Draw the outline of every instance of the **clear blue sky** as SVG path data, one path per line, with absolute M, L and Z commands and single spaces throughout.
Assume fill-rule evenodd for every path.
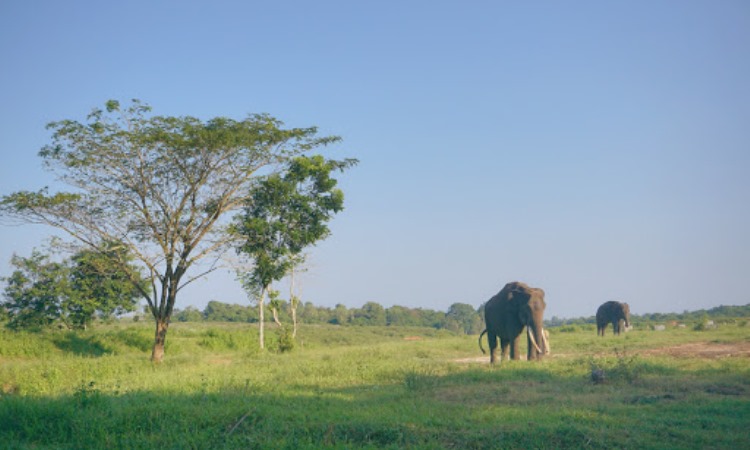
M 311 251 L 310 270 L 301 281 L 303 299 L 319 305 L 358 307 L 367 302 L 444 310 L 457 301 L 478 307 L 509 281 L 521 280 L 547 291 L 547 317 L 592 316 L 600 303 L 614 299 L 630 302 L 632 313 L 667 312 L 749 303 L 750 257 L 750 3 L 746 1 L 541 1 L 537 2 L 353 1 L 203 2 L 177 1 L 7 1 L 0 2 L 0 194 L 53 184 L 52 176 L 42 170 L 37 152 L 49 139 L 46 122 L 84 116 L 108 99 L 140 98 L 153 106 L 156 114 L 243 118 L 247 113 L 266 112 L 293 126 L 318 125 L 322 133 L 343 136 L 344 143 L 327 151 L 329 157 L 357 157 L 361 163 L 342 177 L 347 209 L 332 222 L 333 236 Z M 186 288 L 176 306 L 204 306 L 210 300 L 246 304 L 247 298 L 230 273 L 221 273 Z M 0 275 L 7 277 L 12 253 L 28 256 L 52 231 L 43 227 L 1 227 L 0 232 Z

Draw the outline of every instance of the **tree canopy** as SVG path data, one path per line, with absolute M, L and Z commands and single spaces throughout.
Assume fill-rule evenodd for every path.
M 140 295 L 137 288 L 124 273 L 119 265 L 113 265 L 109 257 L 84 248 L 65 261 L 54 261 L 50 255 L 35 250 L 30 257 L 14 256 L 11 263 L 16 269 L 6 280 L 3 305 L 9 317 L 8 326 L 12 328 L 35 328 L 47 326 L 58 322 L 69 328 L 86 328 L 96 317 L 106 318 L 135 310 Z M 136 266 L 128 265 L 128 269 L 143 289 L 145 283 Z M 124 252 L 125 248 L 116 244 L 109 244 L 110 252 Z M 126 262 L 132 260 L 128 254 L 122 254 L 117 257 Z

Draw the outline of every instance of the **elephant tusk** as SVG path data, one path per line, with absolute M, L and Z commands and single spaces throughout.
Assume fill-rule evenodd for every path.
M 533 334 L 531 331 L 531 327 L 528 327 L 527 325 L 527 331 L 529 338 L 530 341 L 533 345 L 539 354 L 542 354 L 542 352 L 534 338 Z
M 542 329 L 542 333 L 543 345 L 545 349 L 545 354 L 549 354 L 551 351 L 548 339 L 548 332 L 546 329 Z

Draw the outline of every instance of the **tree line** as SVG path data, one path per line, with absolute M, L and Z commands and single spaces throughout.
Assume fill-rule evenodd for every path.
M 360 308 L 348 308 L 341 303 L 332 308 L 314 305 L 310 302 L 304 302 L 299 308 L 297 314 L 301 322 L 308 324 L 329 324 L 353 326 L 405 326 L 428 327 L 472 334 L 479 334 L 484 328 L 484 318 L 483 305 L 477 308 L 465 303 L 453 303 L 446 312 L 420 308 L 412 308 L 396 305 L 386 308 L 376 302 L 367 302 Z M 203 310 L 190 306 L 175 313 L 175 320 L 183 322 L 240 322 L 257 323 L 259 319 L 257 307 L 248 305 L 228 304 L 213 300 L 209 302 Z M 696 322 L 707 318 L 718 319 L 750 318 L 750 304 L 742 306 L 732 306 L 722 305 L 714 308 L 678 313 L 661 313 L 631 314 L 631 321 L 639 323 Z M 596 323 L 595 316 L 571 318 L 561 318 L 553 316 L 545 321 L 545 326 L 550 328 L 567 325 L 583 325 Z M 277 311 L 281 323 L 289 323 L 290 317 L 288 303 L 282 301 Z
M 310 302 L 304 302 L 297 308 L 297 317 L 304 324 L 329 324 L 349 326 L 404 326 L 427 327 L 468 334 L 478 334 L 484 327 L 482 308 L 477 309 L 466 303 L 453 303 L 446 312 L 420 308 L 412 308 L 396 305 L 386 308 L 376 302 L 368 302 L 359 308 L 349 308 L 342 304 L 338 304 L 334 307 L 317 306 Z M 174 317 L 177 321 L 188 322 L 208 321 L 215 322 L 242 322 L 257 323 L 260 319 L 257 306 L 229 304 L 211 300 L 203 310 L 190 306 L 182 310 L 176 311 Z M 291 309 L 288 302 L 280 301 L 274 305 L 269 304 L 268 309 L 276 309 L 277 325 L 291 324 Z
M 633 314 L 630 315 L 631 322 L 642 323 L 692 322 L 700 321 L 707 318 L 716 319 L 723 319 L 746 318 L 750 317 L 750 304 L 745 305 L 722 305 L 707 309 L 702 309 L 691 311 L 686 310 L 681 313 L 655 313 Z M 573 325 L 596 324 L 596 319 L 593 314 L 592 316 L 573 318 L 561 318 L 554 316 L 545 321 L 545 325 L 551 327 L 566 325 Z
M 129 275 L 138 274 L 137 282 L 144 289 L 149 281 L 133 266 L 128 275 L 120 265 L 112 263 L 113 258 L 88 249 L 83 249 L 64 259 L 55 259 L 54 255 L 35 249 L 29 257 L 14 255 L 10 263 L 16 268 L 9 277 L 0 278 L 6 284 L 0 302 L 0 320 L 8 328 L 33 330 L 53 326 L 71 329 L 85 329 L 98 320 L 108 320 L 137 310 L 140 296 Z M 405 326 L 428 327 L 475 335 L 484 329 L 483 305 L 477 308 L 465 303 L 454 303 L 445 311 L 394 305 L 387 308 L 376 302 L 367 302 L 362 307 L 349 308 L 341 303 L 331 307 L 317 306 L 293 296 L 294 302 L 281 299 L 279 292 L 268 289 L 270 302 L 243 305 L 229 304 L 214 300 L 209 302 L 203 310 L 190 306 L 182 310 L 174 309 L 173 319 L 182 322 L 210 321 L 215 322 L 244 322 L 249 323 L 274 322 L 279 326 L 289 326 L 300 322 L 308 324 L 330 324 L 348 326 Z M 750 318 L 750 304 L 742 306 L 723 306 L 679 313 L 661 313 L 631 314 L 631 321 L 639 323 L 697 322 L 712 319 Z M 546 327 L 595 324 L 595 315 L 575 318 L 561 318 L 554 316 L 545 320 Z M 133 257 L 127 253 L 127 249 L 115 243 L 110 243 L 104 247 L 108 253 L 117 253 L 117 258 L 132 265 Z

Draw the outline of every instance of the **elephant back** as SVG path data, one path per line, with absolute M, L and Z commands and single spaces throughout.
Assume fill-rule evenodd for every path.
M 536 297 L 543 301 L 545 293 L 541 288 L 534 288 L 522 282 L 515 281 L 508 283 L 494 296 L 485 304 L 485 318 L 488 323 L 501 312 L 507 313 L 511 310 L 518 308 L 518 303 L 513 301 L 520 295 L 526 298 Z

